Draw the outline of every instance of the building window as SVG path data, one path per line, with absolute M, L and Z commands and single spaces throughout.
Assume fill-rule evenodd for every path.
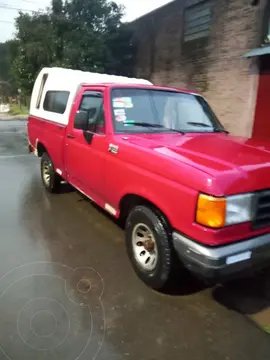
M 210 30 L 211 29 L 212 11 L 213 2 L 210 0 L 186 0 L 186 7 L 184 15 L 184 42 L 186 42 L 205 37 L 209 36 Z
M 69 92 L 67 91 L 48 91 L 46 94 L 45 99 L 43 105 L 43 109 L 47 111 L 56 113 L 60 114 L 64 114 L 67 104 L 69 96 Z

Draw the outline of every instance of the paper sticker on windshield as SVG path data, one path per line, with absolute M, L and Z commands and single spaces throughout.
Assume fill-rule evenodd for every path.
M 124 115 L 118 115 L 118 117 L 117 115 L 115 119 L 117 120 L 115 121 L 122 122 L 126 121 L 127 117 Z
M 126 108 L 133 108 L 133 106 L 132 99 L 129 97 L 124 97 L 122 100 L 125 105 Z
M 123 102 L 117 101 L 113 101 L 113 107 L 116 108 L 125 108 L 125 104 Z
M 127 115 L 125 113 L 125 109 L 119 108 L 121 109 L 114 109 L 114 112 L 115 116 L 120 115 Z
M 133 106 L 132 99 L 129 97 L 124 97 L 122 98 L 117 98 L 113 99 L 113 104 L 114 108 L 133 108 Z
M 127 108 L 133 108 L 133 103 L 124 103 L 126 109 Z
M 121 102 L 128 103 L 126 102 L 132 103 L 132 99 L 129 97 L 117 97 L 119 98 L 114 98 L 113 101 Z

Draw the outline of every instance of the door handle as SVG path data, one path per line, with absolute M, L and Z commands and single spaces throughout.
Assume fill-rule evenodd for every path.
M 74 135 L 70 134 L 67 135 L 68 138 L 72 139 L 76 138 Z

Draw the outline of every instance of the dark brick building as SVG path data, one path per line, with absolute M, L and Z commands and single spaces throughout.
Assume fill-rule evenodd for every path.
M 266 44 L 269 31 L 269 1 L 265 0 L 176 0 L 140 18 L 133 23 L 138 44 L 137 62 L 136 67 L 137 76 L 150 79 L 156 84 L 169 85 L 197 90 L 205 96 L 222 122 L 231 133 L 246 136 L 254 135 L 256 125 L 261 127 L 263 121 L 268 121 L 262 119 L 263 108 L 267 105 L 266 95 L 261 105 L 261 93 L 269 92 L 270 97 L 270 75 L 260 86 L 260 80 L 268 70 L 270 47 Z M 247 52 L 256 49 L 250 57 L 243 57 Z M 265 55 L 259 57 L 262 44 Z M 270 119 L 269 121 L 269 136 L 270 141 Z M 270 99 L 269 100 L 269 115 L 270 113 Z M 261 118 L 257 119 L 259 113 Z

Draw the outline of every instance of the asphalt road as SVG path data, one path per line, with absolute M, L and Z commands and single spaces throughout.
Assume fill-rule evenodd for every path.
M 270 337 L 245 316 L 262 310 L 269 305 L 262 290 L 267 284 L 256 279 L 215 288 L 204 288 L 202 283 L 193 279 L 179 276 L 179 283 L 172 288 L 169 294 L 159 294 L 147 288 L 134 274 L 127 258 L 123 240 L 123 231 L 104 213 L 75 191 L 68 191 L 58 195 L 50 195 L 45 192 L 41 184 L 39 172 L 39 159 L 27 153 L 26 125 L 24 121 L 0 121 L 0 228 L 1 232 L 0 271 L 0 359 L 54 360 L 97 359 L 163 360 L 170 359 L 197 360 L 201 359 L 214 360 L 270 360 Z

